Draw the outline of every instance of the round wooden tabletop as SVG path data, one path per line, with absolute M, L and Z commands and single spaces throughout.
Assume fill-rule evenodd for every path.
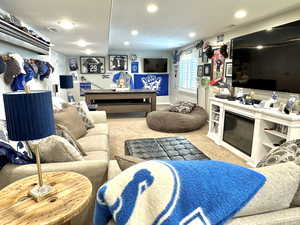
M 57 193 L 39 202 L 35 202 L 31 197 L 28 197 L 28 192 L 38 183 L 38 179 L 37 175 L 28 177 L 17 181 L 15 183 L 11 184 L 0 191 L 0 225 L 56 225 L 67 224 L 74 217 L 80 213 L 86 208 L 90 201 L 92 190 L 92 185 L 88 178 L 73 172 L 50 172 L 48 173 L 43 173 L 43 179 L 45 184 L 49 184 L 55 188 Z

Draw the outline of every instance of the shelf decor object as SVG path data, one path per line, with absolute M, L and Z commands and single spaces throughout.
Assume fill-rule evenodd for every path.
M 73 84 L 73 76 L 71 75 L 60 75 L 60 87 L 61 89 L 72 89 L 74 85 Z M 74 97 L 68 92 L 68 90 L 67 91 L 67 97 L 69 102 L 73 102 L 74 101 Z
M 55 132 L 55 124 L 53 114 L 51 91 L 35 91 L 31 92 L 25 91 L 27 92 L 16 92 L 3 94 L 8 134 L 9 139 L 13 141 L 31 141 L 41 139 L 53 135 Z M 41 166 L 39 151 L 38 146 L 35 151 L 38 175 L 38 186 L 34 187 L 29 193 L 37 202 L 55 193 L 55 189 L 51 186 L 43 183 L 43 180 Z

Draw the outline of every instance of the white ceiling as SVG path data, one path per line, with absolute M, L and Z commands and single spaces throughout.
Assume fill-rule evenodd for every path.
M 83 55 L 83 50 L 89 48 L 94 51 L 93 55 L 107 55 L 109 50 L 166 50 L 185 45 L 198 39 L 200 39 L 224 32 L 231 24 L 240 25 L 266 18 L 277 14 L 300 6 L 299 0 L 214 0 L 207 1 L 201 0 L 88 0 L 84 1 L 80 0 L 21 0 L 0 0 L 0 7 L 21 19 L 50 38 L 55 45 L 54 49 L 68 55 Z M 76 28 L 69 31 L 64 30 L 58 26 L 57 22 L 65 18 L 74 21 Z M 240 20 L 235 19 L 233 15 L 238 9 L 246 9 L 249 15 L 245 18 Z M 159 9 L 157 13 L 153 14 L 147 13 L 146 6 L 150 3 L 154 3 L 158 5 Z M 85 48 L 79 47 L 73 44 L 80 39 L 84 39 L 93 44 Z M 133 28 L 139 30 L 139 36 L 132 36 L 130 33 Z M 49 32 L 46 27 L 53 27 L 58 29 L 57 33 Z M 189 32 L 195 32 L 198 34 L 192 40 L 188 35 Z M 124 46 L 124 41 L 128 41 L 132 44 L 129 46 Z
M 299 6 L 300 0 L 204 0 L 125 0 L 113 0 L 112 19 L 110 37 L 110 49 L 134 49 L 139 50 L 170 49 L 188 44 L 194 40 L 210 37 L 218 33 L 224 32 L 231 24 L 239 25 L 264 18 Z M 235 19 L 233 15 L 238 9 L 244 9 L 249 13 L 246 18 L 239 20 Z M 154 14 L 147 13 L 146 6 L 150 3 L 156 3 L 159 8 L 158 12 Z M 140 35 L 134 37 L 129 33 L 133 29 L 139 29 Z M 197 32 L 196 37 L 192 39 L 187 35 L 191 32 Z M 125 41 L 130 41 L 131 45 L 126 47 L 123 43 Z
M 32 27 L 37 29 L 41 33 L 50 38 L 51 42 L 55 44 L 54 49 L 67 55 L 85 55 L 81 51 L 87 48 L 93 50 L 95 55 L 108 55 L 109 30 L 111 7 L 111 0 L 28 0 L 0 0 L 0 8 L 16 16 Z M 74 22 L 76 25 L 75 29 L 71 30 L 65 30 L 58 26 L 57 22 L 64 19 L 68 19 Z M 80 39 L 83 39 L 93 44 L 85 48 L 82 48 L 72 44 Z M 57 28 L 58 32 L 54 33 L 47 30 L 47 27 L 52 27 Z

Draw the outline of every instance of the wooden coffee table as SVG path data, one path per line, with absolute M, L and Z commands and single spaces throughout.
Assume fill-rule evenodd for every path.
M 35 202 L 31 197 L 28 197 L 28 191 L 32 189 L 38 182 L 37 175 L 32 176 L 19 180 L 12 184 L 11 184 L 0 191 L 0 224 L 3 225 L 60 225 L 69 225 L 72 218 L 81 213 L 88 205 L 91 199 L 92 189 L 92 185 L 88 178 L 73 172 L 50 172 L 48 173 L 43 173 L 44 184 L 49 184 L 55 187 L 57 193 L 39 202 Z

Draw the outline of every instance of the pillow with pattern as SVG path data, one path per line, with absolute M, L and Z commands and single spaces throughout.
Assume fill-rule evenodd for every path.
M 9 140 L 6 125 L 6 121 L 4 120 L 0 120 L 0 140 L 5 143 L 9 144 L 10 146 L 18 152 L 22 154 L 32 160 L 35 160 L 35 158 L 27 143 L 24 141 L 13 141 Z
M 63 108 L 66 108 L 70 106 L 74 106 L 78 112 L 86 128 L 86 129 L 90 129 L 95 127 L 93 121 L 89 118 L 87 114 L 84 110 L 79 102 L 75 102 L 71 104 L 69 103 L 67 103 L 63 104 Z
M 277 164 L 284 163 L 291 161 L 295 162 L 296 164 L 300 165 L 300 139 L 297 140 L 289 141 L 283 144 L 278 147 L 273 148 L 258 164 L 257 167 L 262 167 L 269 166 Z M 300 185 L 297 191 L 291 204 L 293 206 L 295 206 L 299 207 L 300 205 Z
M 187 101 L 187 102 L 182 101 L 178 103 L 170 106 L 169 111 L 172 112 L 185 113 L 183 114 L 190 113 L 191 113 L 196 106 L 196 104 Z
M 268 166 L 276 164 L 283 163 L 290 161 L 297 161 L 298 158 L 300 158 L 300 139 L 297 140 L 289 141 L 279 146 L 274 148 L 258 163 L 257 167 L 261 167 Z

